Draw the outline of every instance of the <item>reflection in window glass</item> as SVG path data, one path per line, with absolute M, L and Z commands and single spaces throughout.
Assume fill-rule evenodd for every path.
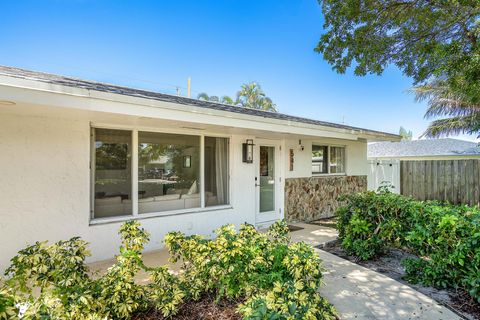
M 330 150 L 330 173 L 344 173 L 345 171 L 345 148 L 343 147 L 331 147 Z
M 229 173 L 228 161 L 229 153 L 229 138 L 205 137 L 205 165 L 204 169 L 205 185 L 205 205 L 208 206 L 224 205 L 229 203 L 228 185 L 229 179 L 228 175 Z
M 94 165 L 94 217 L 99 218 L 128 215 L 132 215 L 131 190 L 131 150 L 132 132 L 123 130 L 97 129 L 93 129 L 95 155 L 92 161 Z
M 201 207 L 199 178 L 200 168 L 200 137 L 196 136 L 147 132 L 138 132 L 138 188 L 139 194 L 138 213 L 144 213 L 159 212 Z
M 328 146 L 324 146 L 312 145 L 312 173 L 316 174 L 320 174 L 320 173 L 324 174 L 328 173 Z

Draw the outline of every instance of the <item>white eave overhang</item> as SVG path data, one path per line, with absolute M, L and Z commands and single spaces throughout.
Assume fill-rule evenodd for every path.
M 400 137 L 390 134 L 366 130 L 332 127 L 287 120 L 264 117 L 227 111 L 205 108 L 192 105 L 175 103 L 146 98 L 61 85 L 32 79 L 18 78 L 12 76 L 0 75 L 0 99 L 22 103 L 94 111 L 126 115 L 146 118 L 161 119 L 176 121 L 186 121 L 192 123 L 225 126 L 248 129 L 269 131 L 277 133 L 318 137 L 324 137 L 354 140 L 362 139 L 372 141 L 399 141 Z

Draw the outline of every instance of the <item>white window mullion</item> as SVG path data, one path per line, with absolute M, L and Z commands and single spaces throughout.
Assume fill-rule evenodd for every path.
M 331 146 L 328 146 L 328 150 L 326 159 L 327 171 L 329 175 L 331 172 L 330 167 L 331 169 L 331 160 L 330 162 L 331 156 Z
M 201 208 L 205 208 L 205 202 L 206 204 L 205 197 L 205 179 L 204 175 L 205 169 L 204 171 L 205 161 L 205 136 L 201 134 L 200 139 L 200 190 Z
M 132 151 L 131 153 L 132 157 L 131 163 L 132 165 L 131 169 L 132 185 L 132 210 L 133 216 L 138 216 L 138 130 L 132 130 Z
M 94 217 L 95 192 L 95 173 L 96 163 L 95 142 L 95 130 L 92 128 L 90 128 L 91 137 L 90 146 L 90 218 L 93 219 Z

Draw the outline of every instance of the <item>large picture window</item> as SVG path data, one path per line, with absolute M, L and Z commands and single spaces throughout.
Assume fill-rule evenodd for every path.
M 139 214 L 191 208 L 197 208 L 201 207 L 199 182 L 200 178 L 200 136 L 144 132 L 138 132 L 138 190 L 139 194 L 138 207 Z
M 173 211 L 179 212 L 195 208 L 210 207 L 229 204 L 229 138 L 138 131 L 92 128 L 92 218 L 102 218 L 132 216 Z M 132 193 L 138 193 L 135 197 Z
M 92 162 L 94 169 L 94 210 L 96 218 L 102 218 L 115 216 L 132 215 L 132 205 L 131 201 L 132 191 L 131 168 L 132 134 L 131 131 L 103 129 L 97 129 L 93 131 L 94 155 Z
M 312 145 L 312 174 L 345 174 L 345 147 L 341 146 Z

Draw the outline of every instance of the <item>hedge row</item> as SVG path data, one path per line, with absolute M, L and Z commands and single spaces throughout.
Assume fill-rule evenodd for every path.
M 49 245 L 45 242 L 39 242 L 22 250 L 12 260 L 12 264 L 7 271 L 7 280 L 0 284 L 0 319 L 64 319 L 127 319 L 142 311 L 155 308 L 168 318 L 174 316 L 182 304 L 198 299 L 205 293 L 215 293 L 218 299 L 234 299 L 242 302 L 237 309 L 244 319 L 337 319 L 333 306 L 318 293 L 322 277 L 321 261 L 312 247 L 304 243 L 290 243 L 287 225 L 283 222 L 278 222 L 271 226 L 267 233 L 260 233 L 252 225 L 242 225 L 238 233 L 232 224 L 217 229 L 215 239 L 209 240 L 197 235 L 187 236 L 178 232 L 169 233 L 164 240 L 173 261 L 180 261 L 182 265 L 180 272 L 174 276 L 166 266 L 151 268 L 144 266 L 141 253 L 150 236 L 137 222 L 130 221 L 121 226 L 120 233 L 123 242 L 116 263 L 104 274 L 91 277 L 84 258 L 89 255 L 87 243 L 79 238 L 74 238 Z M 150 275 L 151 283 L 143 284 L 136 281 L 136 275 L 142 270 Z
M 419 259 L 408 259 L 404 260 L 408 280 L 438 287 L 464 288 L 475 299 L 480 303 L 480 210 L 476 207 L 445 205 L 433 201 L 421 202 L 383 190 L 377 193 L 373 192 L 366 192 L 344 196 L 345 205 L 338 209 L 337 214 L 339 218 L 337 225 L 342 246 L 347 252 L 364 260 L 370 259 L 385 252 L 389 247 L 398 247 L 406 249 L 417 255 Z

